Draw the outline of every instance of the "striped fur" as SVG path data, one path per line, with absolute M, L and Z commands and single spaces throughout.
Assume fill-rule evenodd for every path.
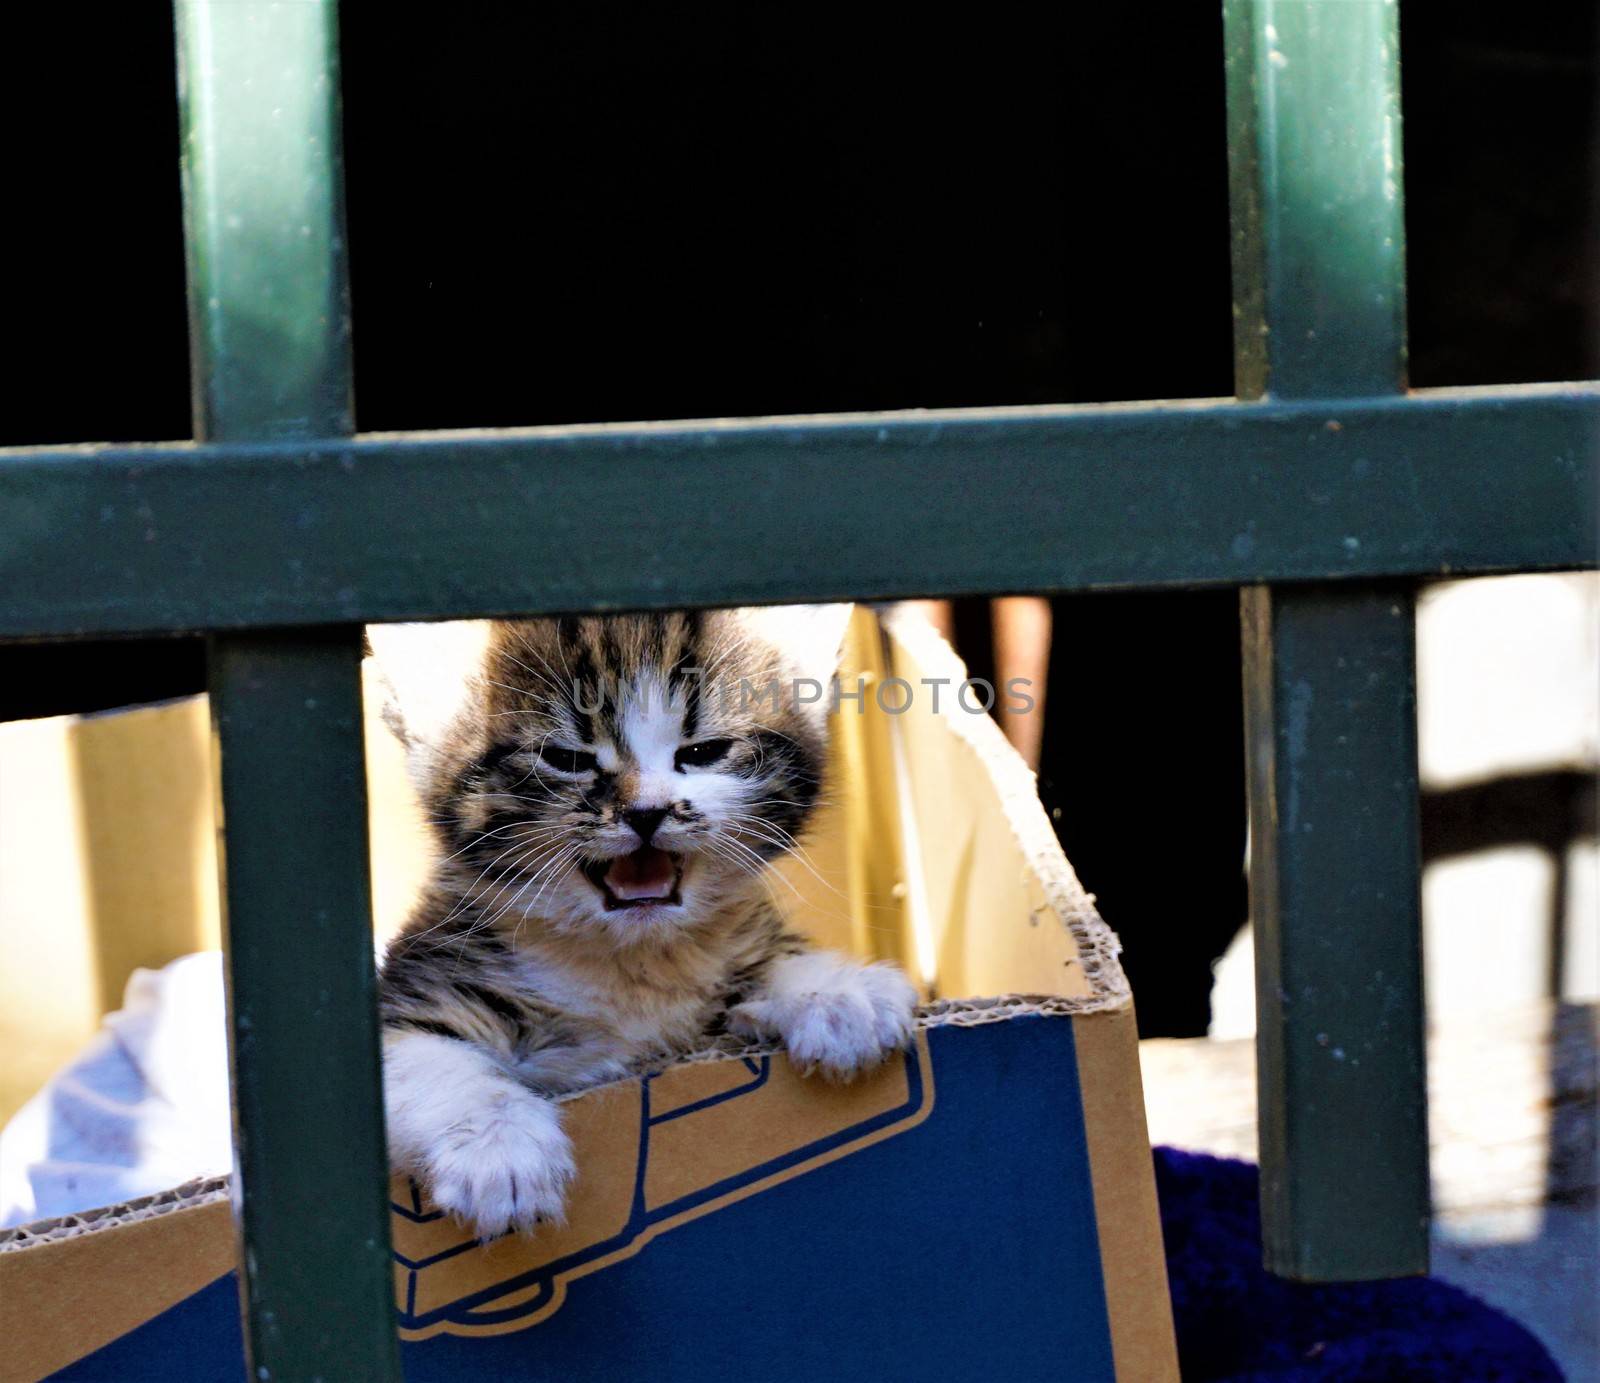
M 436 1201 L 488 1236 L 557 1215 L 574 1167 L 550 1097 L 623 1075 L 702 1046 L 727 1028 L 788 1038 L 795 1058 L 833 1078 L 847 1078 L 908 1037 L 913 993 L 897 972 L 812 953 L 772 906 L 766 866 L 795 845 L 819 797 L 827 745 L 821 705 L 791 695 L 794 679 L 831 677 L 842 625 L 837 611 L 810 609 L 501 622 L 479 627 L 470 667 L 428 666 L 450 628 L 375 627 L 372 642 L 395 695 L 387 716 L 407 746 L 414 778 L 441 846 L 439 863 L 418 909 L 389 948 L 380 982 L 391 1149 L 396 1164 L 427 1181 Z M 625 862 L 650 860 L 643 898 L 626 895 Z

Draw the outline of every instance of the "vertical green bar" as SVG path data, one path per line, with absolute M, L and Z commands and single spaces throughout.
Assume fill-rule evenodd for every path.
M 361 629 L 329 630 L 215 635 L 210 645 L 209 682 L 220 769 L 224 888 L 243 1307 L 252 1378 L 398 1380 L 368 872 L 360 674 Z M 352 429 L 348 312 L 344 257 L 335 5 L 308 0 L 178 0 L 177 20 L 196 433 L 211 441 L 333 436 Z M 192 522 L 207 522 L 201 488 Z
M 229 1004 L 232 1032 L 236 1165 L 235 1196 L 240 1228 L 245 1335 L 253 1378 L 290 1380 L 399 1379 L 388 1233 L 387 1179 L 375 1028 L 375 993 L 368 885 L 359 641 L 343 628 L 285 636 L 274 633 L 217 637 L 210 648 L 212 719 L 220 749 Z
M 1419 921 L 1413 611 L 1404 591 L 1314 588 L 1289 592 L 1258 587 L 1243 592 L 1247 743 L 1250 772 L 1252 841 L 1251 892 L 1256 947 L 1262 1217 L 1266 1266 L 1282 1275 L 1308 1281 L 1354 1280 L 1425 1272 L 1428 1260 L 1428 1162 Z
M 1428 1263 L 1428 1164 L 1419 888 L 1413 601 L 1409 588 L 1258 587 L 1242 592 L 1252 843 L 1251 898 L 1256 932 L 1262 1217 L 1266 1266 L 1282 1275 L 1312 1282 L 1424 1273 Z M 1225 0 L 1235 312 L 1236 386 L 1240 398 L 1336 398 L 1396 393 L 1405 387 L 1404 248 L 1400 153 L 1398 30 L 1395 0 Z M 1325 445 L 1339 445 L 1333 406 Z
M 334 436 L 353 432 L 348 294 L 345 261 L 336 4 L 329 0 L 178 0 L 177 13 L 194 418 L 197 436 L 217 441 Z

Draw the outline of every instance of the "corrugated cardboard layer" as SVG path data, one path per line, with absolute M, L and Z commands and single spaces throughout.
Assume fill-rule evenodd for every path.
M 0 1379 L 5 1383 L 32 1383 L 91 1353 L 154 1318 L 236 1267 L 237 1256 L 231 1212 L 225 1193 L 213 1187 L 188 1195 L 174 1195 L 115 1209 L 91 1220 L 78 1217 L 7 1233 L 0 1241 Z

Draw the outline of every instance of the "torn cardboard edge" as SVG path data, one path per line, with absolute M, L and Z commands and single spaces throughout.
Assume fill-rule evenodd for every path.
M 190 1180 L 172 1189 L 114 1205 L 36 1221 L 23 1225 L 0 1229 L 0 1254 L 11 1253 L 116 1228 L 129 1223 L 154 1219 L 181 1210 L 186 1210 L 229 1197 L 231 1177 L 224 1175 Z
M 955 714 L 941 718 L 952 739 L 972 753 L 992 783 L 1002 813 L 1029 870 L 1078 948 L 1079 961 L 1095 995 L 1080 1012 L 1116 1007 L 1131 1000 L 1131 992 L 1119 962 L 1120 942 L 1096 909 L 1094 896 L 1085 890 L 1064 853 L 1038 796 L 1036 776 L 1021 758 L 991 715 Z M 965 665 L 939 632 L 917 611 L 898 607 L 883 616 L 896 656 L 906 656 L 916 665 L 959 680 L 966 675 Z

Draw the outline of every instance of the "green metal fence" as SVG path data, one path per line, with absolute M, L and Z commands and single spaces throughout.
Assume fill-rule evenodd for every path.
M 256 1377 L 396 1378 L 366 852 L 358 668 L 364 621 L 760 602 L 1224 584 L 1242 589 L 1257 928 L 1263 1208 L 1268 1266 L 1306 1280 L 1400 1275 L 1426 1269 L 1428 1188 L 1419 926 L 1412 588 L 1428 576 L 1582 566 L 1594 561 L 1600 387 L 1579 384 L 1406 393 L 1397 27 L 1394 0 L 1226 0 L 1238 399 L 1155 406 L 1037 407 L 908 415 L 365 437 L 353 435 L 334 4 L 178 1 L 196 442 L 0 454 L 0 640 L 207 630 L 226 837 L 225 900 L 247 1342 Z M 598 530 L 584 516 L 600 491 L 613 521 Z

